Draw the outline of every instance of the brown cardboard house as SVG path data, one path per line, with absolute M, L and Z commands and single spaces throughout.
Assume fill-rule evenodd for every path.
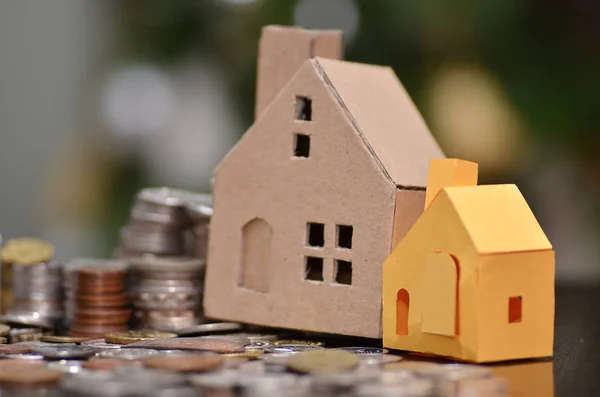
M 319 58 L 308 58 L 265 109 L 258 113 L 254 123 L 216 169 L 214 185 L 214 213 L 212 217 L 204 300 L 206 315 L 215 318 L 263 325 L 376 338 L 381 337 L 382 265 L 394 246 L 407 232 L 423 211 L 429 161 L 444 156 L 407 93 L 390 68 Z M 274 34 L 285 34 L 286 30 L 280 28 Z M 274 65 L 262 58 L 260 63 Z

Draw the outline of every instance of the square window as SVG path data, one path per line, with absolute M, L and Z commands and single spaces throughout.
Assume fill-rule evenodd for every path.
M 517 296 L 513 297 L 510 297 L 508 302 L 509 310 L 509 323 L 520 323 L 522 320 L 522 296 Z
M 352 284 L 352 263 L 348 261 L 340 260 L 335 260 L 335 282 L 339 284 L 350 285 Z
M 307 225 L 307 245 L 313 247 L 324 247 L 324 224 L 320 223 L 312 223 L 310 221 Z
M 295 107 L 295 120 L 310 121 L 312 120 L 312 102 L 311 98 L 304 96 L 296 96 Z
M 301 157 L 308 158 L 310 155 L 310 136 L 303 134 L 295 134 L 294 151 L 294 157 Z
M 313 257 L 305 257 L 305 269 L 304 278 L 307 280 L 318 281 L 322 282 L 324 280 L 323 275 L 323 258 Z
M 337 247 L 350 249 L 352 248 L 353 226 L 343 225 L 337 225 L 337 237 L 336 239 L 337 243 Z

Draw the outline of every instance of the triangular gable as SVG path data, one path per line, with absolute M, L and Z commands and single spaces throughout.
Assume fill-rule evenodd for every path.
M 445 157 L 429 130 L 416 107 L 391 68 L 386 67 L 325 59 L 315 58 L 314 63 L 340 103 L 346 110 L 353 123 L 374 156 L 379 162 L 383 170 L 396 185 L 402 187 L 426 187 L 429 162 L 432 158 Z
M 516 185 L 480 185 L 474 186 L 446 187 L 442 190 L 432 205 L 441 200 L 449 200 L 453 206 L 477 251 L 481 254 L 550 250 L 552 246 L 524 198 Z

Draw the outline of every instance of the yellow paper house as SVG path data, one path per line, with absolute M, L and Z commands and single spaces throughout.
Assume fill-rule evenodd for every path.
M 477 185 L 477 164 L 455 159 L 437 159 L 430 162 L 425 211 L 385 261 L 383 269 L 383 339 L 384 347 L 449 357 L 476 362 L 486 362 L 552 356 L 554 315 L 554 250 L 516 185 Z

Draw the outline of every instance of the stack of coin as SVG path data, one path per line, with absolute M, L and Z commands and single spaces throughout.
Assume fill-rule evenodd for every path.
M 71 327 L 75 313 L 75 294 L 77 278 L 77 271 L 81 269 L 93 267 L 118 267 L 127 270 L 127 265 L 125 262 L 113 260 L 90 258 L 76 258 L 63 265 L 63 283 L 64 309 L 63 324 L 67 329 Z
M 9 312 L 9 314 L 13 311 L 38 313 L 40 318 L 49 322 L 55 324 L 61 319 L 63 314 L 62 307 L 63 303 L 62 298 L 62 275 L 60 265 L 55 262 L 47 262 L 38 264 L 24 265 L 16 263 L 12 265 L 12 278 L 14 299 L 13 306 Z
M 189 237 L 189 229 L 191 225 L 191 219 L 185 208 L 185 205 L 192 193 L 186 191 L 162 187 L 163 188 L 147 188 L 140 191 L 137 195 L 131 212 L 129 224 L 121 230 L 121 240 L 118 256 L 127 258 L 147 253 L 158 255 L 170 255 L 177 256 L 185 254 Z
M 2 247 L 1 262 L 2 262 L 0 311 L 4 315 L 12 308 L 14 298 L 13 293 L 12 282 L 13 278 L 12 273 L 12 268 L 13 264 L 26 265 L 32 265 L 51 261 L 54 251 L 54 247 L 46 241 L 34 238 L 16 238 L 5 241 L 7 243 Z
M 121 266 L 116 265 L 112 266 L 92 266 L 82 268 L 76 271 L 75 296 L 75 309 L 73 322 L 70 332 L 72 336 L 102 336 L 107 333 L 127 330 L 131 312 L 128 307 L 128 299 L 126 293 L 126 270 Z
M 145 255 L 138 258 L 130 259 L 131 273 L 131 287 L 130 291 L 134 310 L 134 317 L 139 328 L 148 328 L 163 331 L 174 331 L 186 328 L 198 323 L 201 317 L 201 305 L 204 271 L 204 261 L 198 258 L 172 257 L 158 257 L 150 255 Z
M 186 207 L 192 219 L 193 225 L 192 229 L 194 238 L 193 253 L 194 256 L 206 261 L 209 230 L 209 223 L 213 212 L 212 201 L 212 195 L 208 194 L 193 194 L 186 203 Z

